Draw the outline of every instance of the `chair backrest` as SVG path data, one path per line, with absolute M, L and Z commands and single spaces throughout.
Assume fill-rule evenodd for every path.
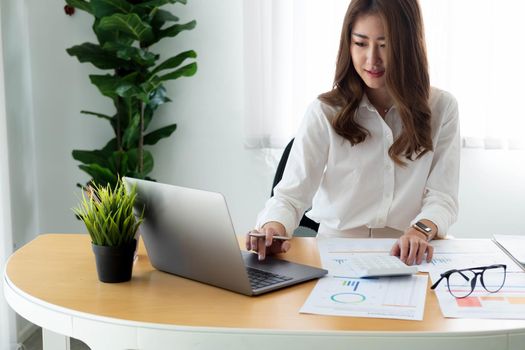
M 293 137 L 285 148 L 282 155 L 277 168 L 272 186 L 271 197 L 274 195 L 274 190 L 275 186 L 279 183 L 282 178 L 286 165 L 294 140 Z M 317 232 L 319 227 L 319 223 L 315 222 L 306 216 L 304 214 L 299 225 L 305 227 L 309 228 Z

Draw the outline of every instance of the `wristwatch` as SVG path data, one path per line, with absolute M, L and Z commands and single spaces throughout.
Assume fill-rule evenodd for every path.
M 432 229 L 431 228 L 420 221 L 418 221 L 412 225 L 412 227 L 422 233 L 426 236 L 427 241 L 430 241 L 432 233 Z

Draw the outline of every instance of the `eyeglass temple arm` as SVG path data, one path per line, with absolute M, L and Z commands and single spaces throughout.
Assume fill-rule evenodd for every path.
M 506 268 L 506 265 L 504 264 L 493 264 L 493 265 L 477 267 L 474 267 L 466 269 L 458 270 L 459 271 L 477 270 L 480 269 L 486 270 L 487 269 L 503 267 Z
M 459 270 L 455 270 L 451 271 L 447 271 L 446 273 L 441 274 L 440 280 L 439 278 L 436 282 L 436 283 L 433 284 L 430 289 L 433 290 L 437 287 L 442 280 L 450 275 L 451 273 L 456 272 L 460 274 L 464 279 L 468 281 L 469 279 L 468 277 Z M 477 278 L 472 279 L 475 281 L 476 279 Z
M 434 290 L 439 284 L 446 276 L 447 275 L 442 274 L 440 278 L 429 288 L 432 290 Z

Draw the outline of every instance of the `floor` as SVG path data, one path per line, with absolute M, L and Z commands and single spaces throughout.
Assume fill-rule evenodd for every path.
M 23 347 L 18 348 L 21 350 L 42 350 L 42 332 L 40 328 L 36 332 L 31 335 L 23 345 Z M 70 341 L 71 346 L 70 350 L 91 350 L 88 346 L 81 341 L 73 338 L 71 338 Z

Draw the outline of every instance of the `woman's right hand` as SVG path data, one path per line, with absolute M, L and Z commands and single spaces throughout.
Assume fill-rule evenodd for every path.
M 246 238 L 246 249 L 257 252 L 259 260 L 264 260 L 267 254 L 270 255 L 287 252 L 291 248 L 291 244 L 289 240 L 277 239 L 273 237 L 276 236 L 286 237 L 286 228 L 279 222 L 272 221 L 265 223 L 259 231 L 254 230 L 247 233 Z M 258 237 L 253 236 L 252 233 L 261 233 L 265 235 Z

